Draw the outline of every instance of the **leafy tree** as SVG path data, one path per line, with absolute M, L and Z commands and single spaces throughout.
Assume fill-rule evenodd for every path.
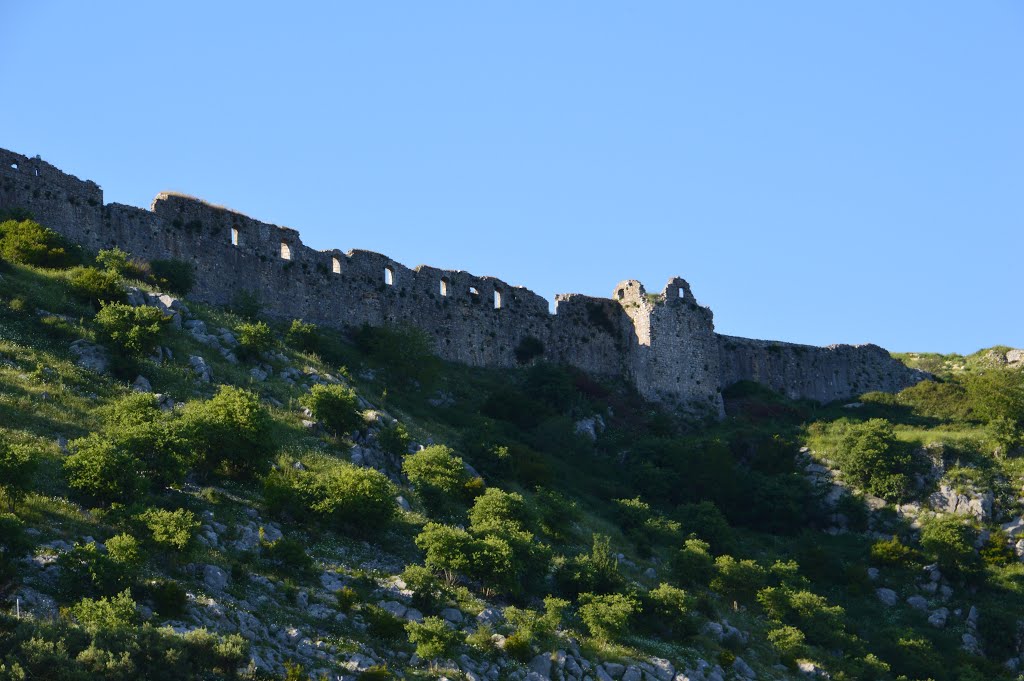
M 339 384 L 317 384 L 302 398 L 301 403 L 311 411 L 315 419 L 319 421 L 329 431 L 338 436 L 345 435 L 359 428 L 364 423 L 358 407 L 358 399 L 356 393 L 349 387 Z
M 127 570 L 133 572 L 142 566 L 144 559 L 140 545 L 137 539 L 129 534 L 124 533 L 113 536 L 106 541 L 107 555 L 113 563 L 123 566 Z
M 130 451 L 100 434 L 93 433 L 83 438 L 72 441 L 70 445 L 72 452 L 65 460 L 63 465 L 71 488 L 94 500 L 107 503 L 132 501 L 140 497 L 148 487 L 148 481 L 139 475 L 139 461 Z
M 458 574 L 466 572 L 470 567 L 470 555 L 469 546 L 474 538 L 464 529 L 438 523 L 427 523 L 415 540 L 416 545 L 426 553 L 425 562 L 430 569 L 442 572 L 450 585 L 455 585 Z
M 810 591 L 785 587 L 766 587 L 757 593 L 757 600 L 769 618 L 777 622 L 796 627 L 806 634 L 811 642 L 819 645 L 830 646 L 842 645 L 846 638 L 844 621 L 845 613 L 842 607 L 829 605 L 827 599 Z
M 133 276 L 137 274 L 137 269 L 129 259 L 129 254 L 116 246 L 111 249 L 102 249 L 97 253 L 96 262 L 106 270 L 112 271 L 121 277 Z
M 626 595 L 617 593 L 604 595 L 586 593 L 579 596 L 579 616 L 593 636 L 603 641 L 613 641 L 626 631 L 631 617 L 637 610 L 638 604 L 634 598 Z
M 185 509 L 177 509 L 173 511 L 155 508 L 150 508 L 143 512 L 139 517 L 149 529 L 153 540 L 156 544 L 180 551 L 184 550 L 190 543 L 201 523 L 192 512 Z
M 92 267 L 84 267 L 80 266 L 69 270 L 67 277 L 68 283 L 74 296 L 83 301 L 92 304 L 97 311 L 103 303 L 122 302 L 126 299 L 126 293 L 120 275 L 110 270 L 102 270 Z
M 998 419 L 1005 419 L 1017 424 L 1018 428 L 1024 428 L 1024 371 L 1009 369 L 994 369 L 970 376 L 966 383 L 967 391 L 977 414 L 989 422 Z
M 198 460 L 205 463 L 207 469 L 219 468 L 228 476 L 247 477 L 266 468 L 269 462 L 268 458 L 274 447 L 270 415 L 255 393 L 235 387 L 223 385 L 219 387 L 215 396 L 205 401 L 198 400 L 187 403 L 182 415 L 182 433 L 190 442 Z
M 246 357 L 252 359 L 257 358 L 262 354 L 272 349 L 275 344 L 272 331 L 264 321 L 241 323 L 236 330 L 241 353 Z
M 449 657 L 460 639 L 458 632 L 447 624 L 442 618 L 434 616 L 427 616 L 420 622 L 409 621 L 406 625 L 409 641 L 416 646 L 416 653 L 421 659 L 430 660 L 445 657 Z
M 920 542 L 924 550 L 936 560 L 944 572 L 966 576 L 976 573 L 980 568 L 980 559 L 973 546 L 976 535 L 974 528 L 955 515 L 933 518 L 921 530 Z
M 872 419 L 865 422 L 856 424 L 846 424 L 838 448 L 837 458 L 845 479 L 873 495 L 894 501 L 903 499 L 910 493 L 912 486 L 912 475 L 917 469 L 912 450 L 896 438 L 892 425 L 884 419 Z
M 282 457 L 277 468 L 265 477 L 264 490 L 268 506 L 277 511 L 287 511 L 297 516 L 308 510 L 312 511 L 325 521 L 351 531 L 370 533 L 381 530 L 392 521 L 397 511 L 395 500 L 397 489 L 383 473 L 371 468 L 362 467 L 343 461 L 311 461 L 301 470 L 296 468 L 293 459 Z
M 296 319 L 292 321 L 285 338 L 286 342 L 291 346 L 304 351 L 311 352 L 316 352 L 319 348 L 320 343 L 319 330 L 315 324 L 303 322 L 302 320 Z
M 466 485 L 471 480 L 461 458 L 457 457 L 449 447 L 442 445 L 434 445 L 425 448 L 405 458 L 402 467 L 410 482 L 428 509 L 442 515 L 449 515 L 467 495 Z
M 407 454 L 411 438 L 405 427 L 400 423 L 396 422 L 395 424 L 381 430 L 377 437 L 377 445 L 384 451 L 396 456 L 401 456 Z
M 707 586 L 715 574 L 715 561 L 710 552 L 710 546 L 707 542 L 694 538 L 690 538 L 685 541 L 683 546 L 674 558 L 671 565 L 672 573 L 678 582 L 684 586 L 701 587 Z
M 504 616 L 514 631 L 508 639 L 513 651 L 522 651 L 525 658 L 536 644 L 543 648 L 555 646 L 557 630 L 561 625 L 564 613 L 569 604 L 567 600 L 547 595 L 544 599 L 544 613 L 534 610 L 509 606 L 504 609 Z
M 711 547 L 719 552 L 729 549 L 732 545 L 733 539 L 733 531 L 724 514 L 714 502 L 705 500 L 700 502 L 680 505 L 675 512 L 675 518 L 679 521 L 681 533 L 685 536 L 695 536 L 707 542 Z
M 792 664 L 796 659 L 805 655 L 805 635 L 799 628 L 789 625 L 779 625 L 767 632 L 767 639 L 778 652 L 781 658 L 788 663 Z
M 13 512 L 15 507 L 26 495 L 31 488 L 37 461 L 29 448 L 19 445 L 13 445 L 0 440 L 0 491 L 8 504 L 9 510 Z
M 96 633 L 100 631 L 115 631 L 133 627 L 136 621 L 136 603 L 131 599 L 130 591 L 126 590 L 112 597 L 95 599 L 85 598 L 70 608 L 70 613 L 89 633 Z
M 748 603 L 753 601 L 759 589 L 763 587 L 767 580 L 767 573 L 765 569 L 753 560 L 747 559 L 737 560 L 731 556 L 723 555 L 715 559 L 715 575 L 711 580 L 710 586 L 715 591 L 727 597 L 744 603 Z
M 151 354 L 159 344 L 165 327 L 170 322 L 170 318 L 155 307 L 142 306 L 136 307 L 121 303 L 105 303 L 96 315 L 95 320 L 103 338 L 117 348 L 135 356 L 143 356 Z
M 667 583 L 662 583 L 646 595 L 643 611 L 648 615 L 642 619 L 647 627 L 669 638 L 676 638 L 694 635 L 698 629 L 694 611 L 695 599 L 684 590 Z
M 58 234 L 30 219 L 0 221 L 0 258 L 14 262 L 43 267 L 54 268 L 68 267 L 75 262 L 77 254 L 72 246 Z

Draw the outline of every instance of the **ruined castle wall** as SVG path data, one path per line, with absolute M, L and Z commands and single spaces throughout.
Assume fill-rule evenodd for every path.
M 892 358 L 887 351 L 877 345 L 835 345 L 823 347 L 750 339 L 720 335 L 718 339 L 721 371 L 720 385 L 724 388 L 743 380 L 758 382 L 793 399 L 805 398 L 825 402 L 853 397 L 868 391 L 896 392 L 925 379 L 927 375 L 920 371 L 909 368 Z
M 364 251 L 317 250 L 304 246 L 296 230 L 265 223 L 191 197 L 165 193 L 158 195 L 149 210 L 118 204 L 104 205 L 100 186 L 64 173 L 44 161 L 0 149 L 0 207 L 25 207 L 42 223 L 91 250 L 117 246 L 144 260 L 175 258 L 194 264 L 197 282 L 190 297 L 212 304 L 231 304 L 241 292 L 255 295 L 266 315 L 283 320 L 298 318 L 332 328 L 349 329 L 361 326 L 408 325 L 426 332 L 440 357 L 472 365 L 508 367 L 517 365 L 516 350 L 525 338 L 540 340 L 544 359 L 569 364 L 594 374 L 627 377 L 644 397 L 694 410 L 722 414 L 721 389 L 741 380 L 755 380 L 787 395 L 827 401 L 869 390 L 897 390 L 922 379 L 876 346 L 819 348 L 715 335 L 711 310 L 698 304 L 685 280 L 672 278 L 661 295 L 649 296 L 638 281 L 621 282 L 611 300 L 573 294 L 556 297 L 556 315 L 549 314 L 547 300 L 528 290 L 494 278 L 425 266 L 411 269 L 379 253 Z
M 616 288 L 615 297 L 633 321 L 636 338 L 628 356 L 628 373 L 642 396 L 655 401 L 677 404 L 686 410 L 697 413 L 709 412 L 717 416 L 725 414 L 720 389 L 719 351 L 711 310 L 698 304 L 686 281 L 674 277 L 659 296 L 649 296 L 638 281 L 623 282 Z

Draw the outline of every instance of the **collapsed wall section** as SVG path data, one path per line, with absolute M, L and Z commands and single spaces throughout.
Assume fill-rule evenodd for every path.
M 926 373 L 908 367 L 891 357 L 887 351 L 876 345 L 834 345 L 822 347 L 717 335 L 721 370 L 720 386 L 725 388 L 740 381 L 753 381 L 793 399 L 812 399 L 823 403 L 853 397 L 869 391 L 897 392 L 928 378 Z

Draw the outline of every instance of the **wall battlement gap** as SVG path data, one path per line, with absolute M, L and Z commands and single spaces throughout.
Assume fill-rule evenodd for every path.
M 148 210 L 116 203 L 104 204 L 100 185 L 65 173 L 47 162 L 0 148 L 0 208 L 25 208 L 42 224 L 93 251 L 116 246 L 146 260 L 174 258 L 192 263 L 196 270 L 196 284 L 190 297 L 212 304 L 229 305 L 241 292 L 257 296 L 266 315 L 285 320 L 299 318 L 331 328 L 350 329 L 362 326 L 411 325 L 428 334 L 441 358 L 473 365 L 513 367 L 535 355 L 600 375 L 625 377 L 647 398 L 695 412 L 723 413 L 721 390 L 741 380 L 756 381 L 790 397 L 830 401 L 872 390 L 896 391 L 922 380 L 926 374 L 906 367 L 877 346 L 810 346 L 716 335 L 711 310 L 698 304 L 686 280 L 672 277 L 660 294 L 649 295 L 639 281 L 621 281 L 609 299 L 575 294 L 557 294 L 554 315 L 549 311 L 547 300 L 526 288 L 491 277 L 421 265 L 411 269 L 381 253 L 363 250 L 315 250 L 303 244 L 297 230 L 267 223 L 194 197 L 172 192 L 159 192 Z

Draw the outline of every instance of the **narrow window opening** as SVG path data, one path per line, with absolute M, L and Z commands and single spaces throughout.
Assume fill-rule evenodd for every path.
M 394 284 L 394 270 L 390 267 L 384 267 L 384 281 L 386 285 L 390 286 Z
M 448 281 L 445 277 L 440 280 L 440 296 L 448 296 Z
M 235 246 L 239 246 L 239 230 L 233 227 L 230 231 L 230 235 L 231 245 Z
M 619 289 L 617 292 L 617 296 L 619 300 L 623 300 L 624 298 L 624 289 Z
M 12 163 L 10 167 L 14 170 L 16 171 L 19 170 L 18 164 L 16 163 Z
M 336 257 L 332 257 L 332 269 L 333 273 L 337 274 L 341 274 L 341 264 L 340 260 Z
M 477 288 L 473 286 L 469 286 L 469 292 L 471 296 L 479 296 L 479 292 Z
M 39 176 L 39 172 L 38 168 L 35 168 L 34 170 L 34 174 L 37 178 Z
M 685 291 L 681 286 L 677 291 L 679 299 L 680 298 L 684 298 L 685 296 Z
M 282 241 L 281 244 L 280 254 L 281 258 L 287 260 L 291 260 L 292 256 L 290 247 L 286 242 Z
M 501 309 L 502 305 L 502 294 L 500 290 L 496 289 L 494 291 L 494 309 Z

